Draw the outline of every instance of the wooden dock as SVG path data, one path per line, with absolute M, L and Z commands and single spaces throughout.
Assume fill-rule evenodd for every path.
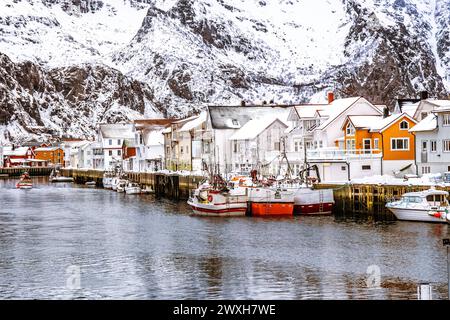
M 49 176 L 52 170 L 52 168 L 46 167 L 31 167 L 29 168 L 0 168 L 0 177 L 5 177 L 3 178 L 12 177 L 16 177 L 20 176 L 23 172 L 27 172 L 32 176 Z
M 197 188 L 199 184 L 204 178 L 200 176 L 184 176 L 173 174 L 125 172 L 129 180 L 146 186 L 153 190 L 156 196 L 166 197 L 167 198 L 177 200 L 188 200 L 191 191 Z M 61 171 L 62 175 L 72 177 L 74 178 L 75 182 L 83 184 L 88 181 L 94 181 L 102 187 L 103 171 L 97 170 L 62 169 Z

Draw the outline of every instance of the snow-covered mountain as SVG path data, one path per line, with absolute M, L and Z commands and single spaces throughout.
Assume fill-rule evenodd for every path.
M 315 101 L 324 100 L 326 91 L 333 90 L 338 96 L 363 95 L 374 102 L 392 104 L 395 98 L 416 96 L 418 91 L 427 90 L 432 97 L 446 97 L 450 89 L 450 3 L 445 0 L 4 0 L 0 4 L 0 51 L 18 64 L 27 59 L 46 74 L 73 68 L 103 68 L 124 79 L 136 80 L 149 94 L 145 104 L 149 113 L 161 111 L 165 116 L 181 116 L 202 108 L 207 104 L 236 104 L 243 100 L 257 102 L 273 100 L 277 103 Z M 28 116 L 36 120 L 37 114 L 47 121 L 46 107 Z M 11 126 L 15 112 L 9 112 L 4 121 Z M 122 110 L 140 110 L 138 106 L 128 106 Z M 92 112 L 97 113 L 95 103 L 91 103 Z M 59 124 L 53 121 L 54 126 L 63 128 L 63 121 Z M 130 87 L 125 89 L 128 95 L 134 94 Z M 86 88 L 91 85 L 85 80 L 82 85 Z M 0 91 L 5 81 L 0 77 Z M 85 131 L 75 129 L 75 122 L 73 134 Z M 83 124 L 93 120 L 85 118 Z

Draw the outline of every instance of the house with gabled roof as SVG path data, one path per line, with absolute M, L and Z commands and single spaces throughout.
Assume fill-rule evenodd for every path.
M 450 171 L 450 100 L 434 100 L 435 108 L 432 109 L 428 115 L 409 131 L 414 134 L 416 143 L 415 148 L 415 156 L 418 175 L 433 173 L 442 173 Z

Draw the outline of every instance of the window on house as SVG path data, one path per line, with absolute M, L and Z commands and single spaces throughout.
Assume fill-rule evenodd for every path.
M 121 156 L 121 150 L 118 150 L 117 152 L 118 156 Z
M 371 145 L 371 139 L 363 139 L 363 148 L 365 151 L 365 153 L 370 153 Z
M 121 140 L 119 138 L 117 141 L 118 146 L 119 145 L 121 145 Z
M 427 150 L 427 142 L 428 141 L 424 140 L 422 142 L 422 152 L 426 152 Z
M 238 126 L 239 124 L 238 120 L 234 119 L 233 118 L 232 123 L 234 126 Z
M 297 152 L 299 151 L 299 143 L 300 142 L 296 141 L 294 143 L 294 151 Z
M 323 148 L 323 142 L 321 139 L 319 142 L 319 148 Z
M 443 152 L 450 152 L 450 140 L 443 140 L 442 142 L 443 148 Z
M 450 172 L 450 166 L 448 166 L 448 170 L 446 170 Z
M 391 150 L 400 151 L 410 150 L 409 149 L 409 138 L 392 138 L 391 141 Z
M 353 125 L 349 122 L 346 127 L 346 135 L 351 136 L 355 134 L 355 129 Z
M 435 140 L 431 140 L 430 143 L 430 148 L 431 150 L 429 151 L 433 152 L 436 152 L 437 150 L 437 141 Z
M 344 171 L 346 171 L 346 166 L 341 166 L 341 170 Z
M 109 156 L 112 156 L 113 154 L 112 150 L 109 150 Z
M 109 145 L 112 145 L 112 139 L 109 139 Z
M 362 170 L 371 170 L 371 166 L 369 165 L 362 165 Z
M 376 150 L 380 149 L 379 148 L 379 140 L 380 139 L 376 138 L 374 140 L 374 147 L 372 147 Z
M 442 115 L 443 119 L 443 126 L 450 126 L 450 114 L 448 113 L 446 113 Z
M 189 154 L 189 146 L 186 146 L 186 153 Z
M 180 153 L 183 154 L 184 149 L 183 148 L 181 145 L 180 149 Z
M 431 171 L 429 166 L 423 166 L 422 169 L 422 174 L 429 174 Z
M 233 152 L 236 153 L 237 153 L 238 148 L 238 144 L 237 141 L 233 141 Z
M 167 154 L 171 153 L 170 152 L 170 147 L 167 147 L 166 150 Z
M 406 121 L 404 120 L 400 122 L 400 130 L 408 130 L 409 128 L 409 123 Z
M 314 149 L 317 149 L 317 141 L 314 141 Z
M 275 142 L 274 145 L 274 150 L 278 150 L 279 152 L 280 148 L 280 142 Z
M 355 139 L 347 139 L 346 142 L 346 149 L 349 150 L 355 150 L 356 148 L 356 146 Z

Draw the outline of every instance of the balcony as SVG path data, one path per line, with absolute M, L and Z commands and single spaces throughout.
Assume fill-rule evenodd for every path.
M 322 148 L 318 149 L 313 149 L 307 150 L 307 160 L 337 160 L 335 161 L 343 160 L 348 161 L 357 160 L 374 159 L 378 159 L 382 157 L 382 152 L 378 149 L 361 149 L 349 150 L 333 148 Z

